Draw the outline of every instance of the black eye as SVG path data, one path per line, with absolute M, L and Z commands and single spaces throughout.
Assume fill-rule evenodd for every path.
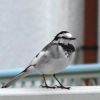
M 61 38 L 69 40 L 69 38 L 62 36 Z

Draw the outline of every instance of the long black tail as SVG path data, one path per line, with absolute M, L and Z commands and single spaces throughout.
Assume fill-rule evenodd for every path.
M 32 74 L 34 67 L 34 65 L 29 65 L 27 68 L 17 75 L 13 78 L 7 83 L 3 84 L 4 85 L 0 88 L 6 88 L 10 86 L 16 82 L 17 81 L 31 74 Z

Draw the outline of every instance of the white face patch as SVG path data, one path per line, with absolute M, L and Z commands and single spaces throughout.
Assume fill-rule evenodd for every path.
M 63 33 L 65 34 L 60 34 L 59 37 L 61 37 L 72 38 L 72 34 L 70 33 Z
M 67 33 L 66 36 L 68 38 L 72 38 L 72 34 L 71 33 Z
M 56 43 L 61 43 L 68 44 L 70 42 L 71 38 L 73 38 L 71 33 L 67 33 L 69 32 L 66 33 L 58 34 L 54 40 L 53 42 Z

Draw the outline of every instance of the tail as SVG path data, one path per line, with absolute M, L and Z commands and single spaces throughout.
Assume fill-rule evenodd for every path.
M 0 88 L 6 88 L 10 86 L 16 82 L 17 81 L 31 74 L 32 74 L 34 67 L 34 65 L 29 65 L 27 68 L 17 75 L 13 78 L 7 83 L 3 84 L 4 85 Z

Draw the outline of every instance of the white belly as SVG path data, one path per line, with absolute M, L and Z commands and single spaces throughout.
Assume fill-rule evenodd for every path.
M 69 65 L 74 54 L 74 53 L 69 57 L 70 58 L 66 57 L 62 59 L 63 58 L 55 59 L 51 59 L 49 63 L 48 64 L 44 64 L 37 67 L 36 69 L 42 74 L 52 74 L 60 72 L 66 67 Z

